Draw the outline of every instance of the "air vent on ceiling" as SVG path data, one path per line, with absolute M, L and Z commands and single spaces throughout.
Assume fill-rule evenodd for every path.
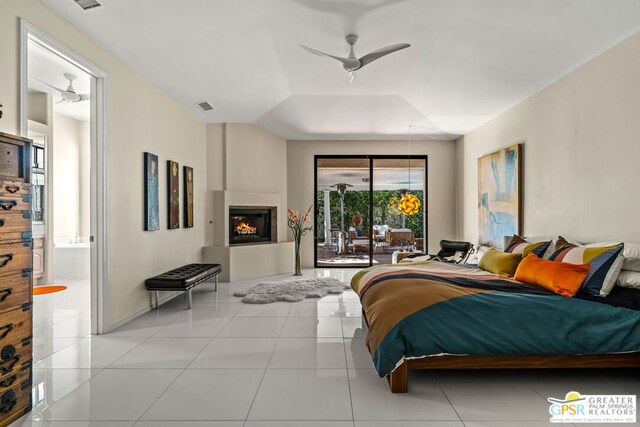
M 206 112 L 207 111 L 213 110 L 214 108 L 208 101 L 205 101 L 197 103 L 197 106 L 202 110 Z
M 104 6 L 104 1 L 102 0 L 74 0 L 74 2 L 80 6 L 83 10 L 88 10 L 103 6 Z

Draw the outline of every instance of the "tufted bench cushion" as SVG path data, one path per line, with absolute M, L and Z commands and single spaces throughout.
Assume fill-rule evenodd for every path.
M 191 289 L 197 285 L 213 278 L 216 278 L 216 283 L 215 290 L 217 291 L 217 276 L 222 270 L 220 264 L 198 264 L 194 263 L 183 266 L 164 273 L 160 275 L 150 278 L 145 281 L 145 286 L 148 291 L 155 291 L 155 297 L 154 308 L 158 308 L 158 291 L 182 291 L 187 292 L 187 306 L 191 309 Z

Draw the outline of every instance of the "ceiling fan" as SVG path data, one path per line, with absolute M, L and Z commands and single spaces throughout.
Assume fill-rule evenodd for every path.
M 76 102 L 85 101 L 90 99 L 90 94 L 77 94 L 73 86 L 73 81 L 77 79 L 76 75 L 68 73 L 64 73 L 64 77 L 70 82 L 66 90 L 61 89 L 51 85 L 45 82 L 40 82 L 58 91 L 61 95 L 61 99 L 56 103 L 71 102 Z
M 299 45 L 304 49 L 314 54 L 331 58 L 338 60 L 343 64 L 343 68 L 349 72 L 349 83 L 352 83 L 355 77 L 355 72 L 370 63 L 382 57 L 400 50 L 410 47 L 410 44 L 404 43 L 387 46 L 373 51 L 359 58 L 357 58 L 354 52 L 354 46 L 359 37 L 354 34 L 350 34 L 345 37 L 346 42 L 350 45 L 350 52 L 347 58 L 336 56 L 313 49 L 304 45 Z

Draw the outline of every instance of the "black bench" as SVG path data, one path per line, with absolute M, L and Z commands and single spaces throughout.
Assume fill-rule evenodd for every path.
M 159 305 L 159 291 L 181 291 L 186 292 L 187 307 L 191 310 L 192 300 L 191 290 L 196 286 L 215 277 L 215 286 L 214 291 L 217 292 L 218 284 L 218 275 L 222 270 L 220 264 L 196 264 L 194 263 L 175 269 L 154 277 L 150 278 L 145 281 L 145 286 L 148 291 L 154 291 L 154 299 L 153 308 L 157 309 Z

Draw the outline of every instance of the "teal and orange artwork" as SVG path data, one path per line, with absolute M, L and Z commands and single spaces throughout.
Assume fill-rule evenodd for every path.
M 522 198 L 521 189 L 522 184 L 521 176 L 522 144 L 518 144 L 478 158 L 478 196 L 479 244 L 498 248 L 502 248 L 505 236 L 511 236 L 521 233 L 521 202 Z

